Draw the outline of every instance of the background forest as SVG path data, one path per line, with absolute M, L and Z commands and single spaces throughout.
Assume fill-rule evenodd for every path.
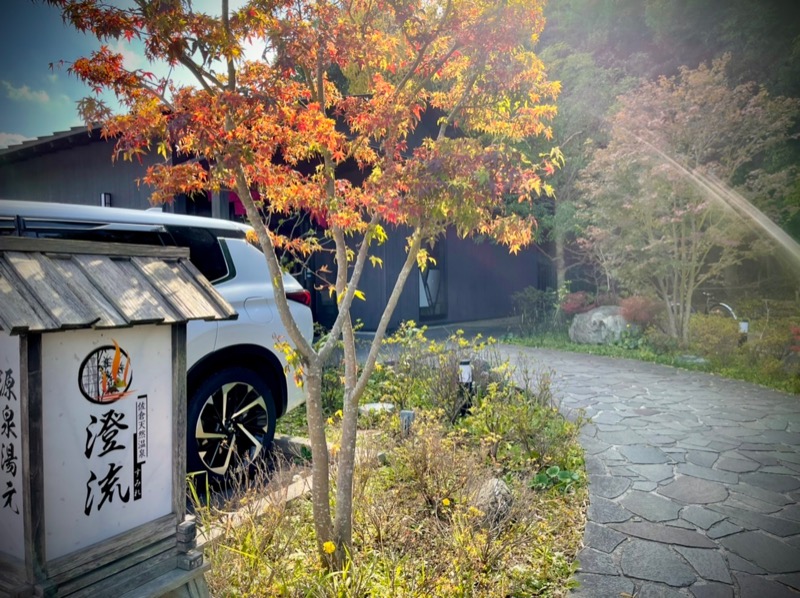
M 604 241 L 619 240 L 619 230 L 600 224 L 617 221 L 623 230 L 641 226 L 641 221 L 626 221 L 629 204 L 614 205 L 609 196 L 643 197 L 649 193 L 662 202 L 676 200 L 653 188 L 659 180 L 672 189 L 677 178 L 688 184 L 688 176 L 656 172 L 670 157 L 678 166 L 717 177 L 722 185 L 745 197 L 795 239 L 800 239 L 800 186 L 796 168 L 800 161 L 797 99 L 800 95 L 800 4 L 792 0 L 768 0 L 756 3 L 745 0 L 560 0 L 546 5 L 547 26 L 537 49 L 552 78 L 563 83 L 554 135 L 566 158 L 566 166 L 558 172 L 555 184 L 557 199 L 537 214 L 542 225 L 542 245 L 555 261 L 554 288 L 565 289 L 565 281 L 572 280 L 571 290 L 659 294 L 655 286 L 623 267 L 632 255 Z M 695 287 L 714 288 L 725 298 L 767 293 L 793 297 L 796 285 L 787 279 L 787 271 L 767 258 L 775 249 L 731 228 L 711 226 L 705 236 L 716 237 L 703 263 L 721 265 L 715 272 L 703 271 Z M 634 169 L 615 169 L 616 181 L 604 175 L 603 165 L 619 164 L 635 155 L 639 162 Z M 622 135 L 646 131 L 647 137 L 626 148 Z M 678 200 L 693 203 L 695 210 L 705 206 L 701 198 L 687 198 L 684 192 Z M 646 189 L 630 185 L 644 178 L 655 182 Z M 733 255 L 719 255 L 718 247 L 737 247 Z M 622 239 L 628 249 L 641 243 L 633 239 Z M 672 288 L 670 294 L 683 294 L 687 289 Z M 639 263 L 648 263 L 647 256 L 639 256 Z M 602 204 L 605 214 L 594 208 Z

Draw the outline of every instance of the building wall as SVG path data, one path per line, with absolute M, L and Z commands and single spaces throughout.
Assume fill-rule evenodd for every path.
M 381 259 L 384 263 L 380 267 L 367 264 L 358 288 L 364 292 L 366 301 L 355 299 L 352 312 L 354 321 L 359 320 L 363 323 L 364 329 L 370 331 L 376 330 L 385 306 L 392 292 L 394 284 L 399 274 L 406 257 L 406 237 L 411 233 L 407 228 L 387 228 L 388 239 L 384 244 L 373 248 L 371 254 Z M 416 266 L 409 276 L 389 325 L 390 330 L 398 327 L 401 322 L 407 320 L 419 321 L 419 284 Z
M 538 278 L 539 263 L 543 257 L 535 247 L 525 248 L 515 255 L 511 254 L 506 247 L 497 245 L 488 241 L 478 242 L 471 239 L 460 239 L 454 230 L 449 230 L 447 237 L 447 256 L 446 273 L 448 300 L 447 321 L 454 322 L 498 318 L 511 316 L 513 307 L 511 297 L 515 293 L 529 286 L 537 287 L 540 282 Z
M 443 241 L 445 257 L 442 264 L 445 289 L 439 290 L 446 294 L 446 307 L 443 314 L 427 319 L 420 314 L 420 277 L 416 266 L 410 275 L 390 323 L 390 329 L 396 328 L 402 321 L 410 320 L 429 325 L 508 317 L 513 311 L 512 295 L 528 286 L 546 285 L 548 281 L 540 279 L 541 265 L 547 261 L 535 247 L 525 248 L 516 255 L 510 254 L 507 248 L 485 241 L 481 242 L 470 239 L 460 239 L 454 230 L 450 230 Z M 382 246 L 376 248 L 372 253 L 383 260 L 383 268 L 367 266 L 359 287 L 365 294 L 366 301 L 355 300 L 353 311 L 354 319 L 362 320 L 365 330 L 375 330 L 406 255 L 405 251 L 407 230 L 388 230 L 389 240 Z
M 39 155 L 23 160 L 0 165 L 0 198 L 80 204 L 100 205 L 100 193 L 110 193 L 112 197 L 112 206 L 141 209 L 151 207 L 148 198 L 150 191 L 147 185 L 138 186 L 136 180 L 144 175 L 147 167 L 162 158 L 155 156 L 143 157 L 141 165 L 138 161 L 128 162 L 120 160 L 112 164 L 112 144 L 102 141 L 94 141 L 87 144 L 74 146 L 67 149 Z

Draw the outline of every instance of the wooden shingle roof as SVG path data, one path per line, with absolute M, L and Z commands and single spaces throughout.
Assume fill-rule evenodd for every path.
M 143 324 L 170 324 L 199 319 L 208 320 L 234 319 L 238 316 L 233 309 L 189 260 L 189 250 L 185 248 L 100 243 L 64 240 L 0 237 L 0 329 L 12 334 L 82 328 L 101 328 L 124 327 Z

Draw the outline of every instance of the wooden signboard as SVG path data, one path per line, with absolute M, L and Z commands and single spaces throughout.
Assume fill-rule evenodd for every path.
M 24 567 L 24 514 L 23 475 L 21 435 L 22 419 L 20 397 L 20 378 L 19 339 L 0 332 L 0 536 L 3 540 L 1 551 L 5 552 L 10 562 L 15 563 L 18 568 Z
M 45 494 L 45 518 L 46 522 L 45 553 L 50 562 L 169 514 L 173 511 L 171 457 L 176 449 L 172 432 L 172 372 L 170 328 L 142 325 L 135 328 L 103 331 L 77 330 L 42 336 L 43 371 L 42 414 L 43 429 L 48 431 L 43 438 L 44 478 L 51 487 Z
M 186 374 L 186 321 L 194 319 L 224 319 L 236 314 L 188 261 L 188 250 L 147 248 L 133 246 L 0 238 L 0 597 L 50 596 L 138 598 L 148 596 L 207 596 L 202 555 L 194 549 L 194 523 L 185 519 Z

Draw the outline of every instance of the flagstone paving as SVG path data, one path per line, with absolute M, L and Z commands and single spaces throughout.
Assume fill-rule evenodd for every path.
M 582 430 L 590 492 L 588 519 L 577 577 L 581 585 L 572 595 L 578 598 L 659 597 L 730 598 L 800 597 L 800 397 L 696 372 L 639 362 L 544 350 L 504 346 L 500 349 L 514 361 L 521 355 L 527 364 L 554 370 L 556 391 L 568 416 L 583 412 L 588 422 Z

